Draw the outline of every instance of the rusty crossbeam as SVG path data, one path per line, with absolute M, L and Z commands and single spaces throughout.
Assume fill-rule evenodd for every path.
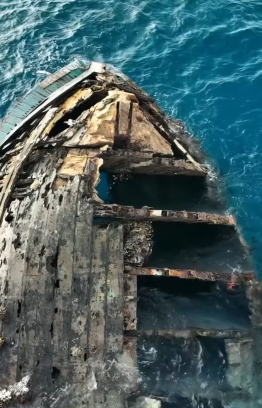
M 223 281 L 234 284 L 245 281 L 252 281 L 255 277 L 255 273 L 252 271 L 248 271 L 243 273 L 235 274 L 227 272 L 218 272 L 200 271 L 188 269 L 175 269 L 163 268 L 135 267 L 127 265 L 125 267 L 125 272 L 130 275 L 155 276 L 177 277 L 183 279 L 195 279 L 207 281 Z
M 231 215 L 226 215 L 214 214 L 203 212 L 174 211 L 172 210 L 157 210 L 147 207 L 143 207 L 138 209 L 131 206 L 124 206 L 114 204 L 110 205 L 94 205 L 94 217 L 101 218 L 112 218 L 124 220 L 163 221 L 170 222 L 201 223 L 219 225 L 236 226 L 236 219 Z

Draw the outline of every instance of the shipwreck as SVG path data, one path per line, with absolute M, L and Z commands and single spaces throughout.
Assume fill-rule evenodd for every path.
M 261 406 L 261 331 L 262 327 L 261 284 L 257 279 L 245 242 L 239 231 L 234 216 L 228 213 L 218 178 L 210 177 L 208 161 L 197 142 L 187 133 L 181 121 L 167 117 L 149 96 L 126 76 L 109 65 L 91 62 L 88 66 L 70 65 L 50 76 L 17 104 L 0 124 L 0 189 L 0 406 L 46 407 L 171 408 L 253 408 Z

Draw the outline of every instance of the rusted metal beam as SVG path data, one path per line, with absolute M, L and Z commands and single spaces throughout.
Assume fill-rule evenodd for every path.
M 224 281 L 229 283 L 236 284 L 239 282 L 254 280 L 256 274 L 252 271 L 248 271 L 243 273 L 235 274 L 227 272 L 216 272 L 202 271 L 183 269 L 155 268 L 134 267 L 127 265 L 125 267 L 125 272 L 130 275 L 155 276 L 177 277 L 183 279 L 195 279 L 207 281 Z
M 112 152 L 101 152 L 100 156 L 104 161 L 102 169 L 114 173 L 130 173 L 154 175 L 168 175 L 172 176 L 174 175 L 197 176 L 205 177 L 207 174 L 207 170 L 204 166 L 196 165 L 184 160 L 178 160 L 172 157 L 154 157 L 152 153 L 146 152 L 120 151 L 116 151 Z
M 106 316 L 105 331 L 106 351 L 108 358 L 115 358 L 116 354 L 122 353 L 123 349 L 123 285 L 123 276 L 122 272 L 123 268 L 123 226 L 121 225 L 115 226 L 111 224 L 107 229 L 108 238 L 107 239 L 107 261 L 106 304 Z
M 226 215 L 214 214 L 203 212 L 174 211 L 172 210 L 157 210 L 146 207 L 138 209 L 130 206 L 122 206 L 114 204 L 110 205 L 96 205 L 94 208 L 94 216 L 98 218 L 113 218 L 125 220 L 162 221 L 192 223 L 201 223 L 219 225 L 226 225 L 236 227 L 236 219 L 231 215 Z

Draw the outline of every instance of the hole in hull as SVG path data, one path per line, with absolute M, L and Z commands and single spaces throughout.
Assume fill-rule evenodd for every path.
M 250 329 L 250 313 L 246 296 L 244 291 L 240 288 L 236 288 L 232 291 L 227 290 L 225 283 L 208 282 L 197 280 L 187 280 L 178 278 L 145 276 L 138 276 L 138 329 L 145 330 L 169 330 L 197 328 L 207 330 L 246 330 Z
M 155 267 L 167 267 L 177 269 L 192 269 L 201 271 L 222 272 L 234 272 L 239 273 L 252 270 L 249 260 L 234 228 L 228 226 L 204 224 L 170 223 L 159 222 L 153 222 L 154 234 L 154 244 L 152 253 L 145 265 Z

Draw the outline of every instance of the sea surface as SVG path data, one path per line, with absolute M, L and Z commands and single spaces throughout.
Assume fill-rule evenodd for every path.
M 184 121 L 188 130 L 199 140 L 224 178 L 229 208 L 236 216 L 245 237 L 249 243 L 254 254 L 260 278 L 262 278 L 262 0 L 69 0 L 0 0 L 0 117 L 4 116 L 18 100 L 48 75 L 74 60 L 92 60 L 111 63 L 129 76 L 140 86 L 146 90 L 167 113 Z

